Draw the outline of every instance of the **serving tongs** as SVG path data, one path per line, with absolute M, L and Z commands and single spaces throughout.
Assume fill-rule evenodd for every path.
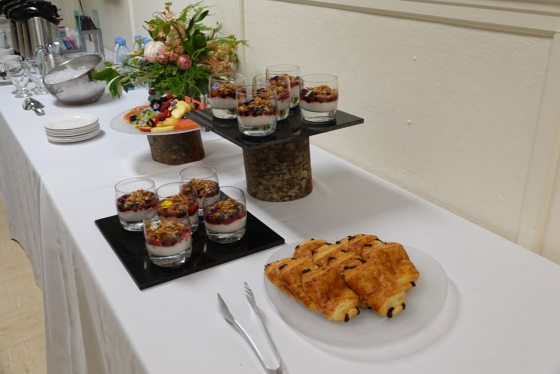
M 26 98 L 23 103 L 23 109 L 26 110 L 32 110 L 36 113 L 34 114 L 41 116 L 45 114 L 44 108 L 44 104 L 43 104 L 39 101 L 33 98 Z
M 259 313 L 253 293 L 245 281 L 245 289 L 247 298 L 253 310 L 257 316 L 262 327 L 270 344 L 273 349 L 275 359 L 278 364 L 277 368 L 271 368 L 266 364 L 262 354 L 255 342 L 239 322 L 234 317 L 227 305 L 219 293 L 216 294 L 219 302 L 221 312 L 225 320 L 236 329 L 239 334 L 245 339 L 257 356 L 266 373 L 275 374 L 282 374 L 282 363 L 277 349 L 273 342 L 271 337 Z

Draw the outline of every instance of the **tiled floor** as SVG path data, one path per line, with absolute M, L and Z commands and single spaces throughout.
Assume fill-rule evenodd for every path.
M 0 374 L 46 373 L 44 327 L 43 310 L 41 292 L 35 283 L 29 261 L 25 253 L 18 243 L 10 239 L 3 203 L 0 198 Z

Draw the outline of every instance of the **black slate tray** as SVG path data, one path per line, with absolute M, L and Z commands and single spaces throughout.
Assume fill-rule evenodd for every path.
M 304 138 L 364 123 L 364 119 L 342 111 L 337 110 L 334 122 L 319 124 L 302 121 L 299 108 L 295 108 L 290 111 L 289 117 L 285 120 L 278 122 L 275 132 L 269 136 L 261 137 L 256 137 L 246 136 L 240 133 L 237 123 L 237 119 L 227 120 L 214 118 L 210 109 L 194 111 L 189 114 L 189 117 L 203 126 L 244 149 L 256 148 L 291 141 L 298 138 Z
M 207 239 L 203 222 L 199 225 L 197 232 L 193 236 L 193 249 L 191 257 L 186 263 L 177 268 L 163 268 L 153 265 L 150 260 L 145 245 L 143 232 L 130 232 L 122 229 L 117 215 L 96 220 L 95 223 L 137 285 L 140 290 L 155 286 L 177 278 L 197 272 L 271 248 L 284 244 L 285 240 L 261 221 L 248 212 L 245 236 L 240 242 L 229 244 L 218 244 Z

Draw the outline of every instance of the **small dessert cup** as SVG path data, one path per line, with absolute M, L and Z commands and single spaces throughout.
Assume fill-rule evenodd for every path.
M 237 87 L 245 85 L 245 79 L 242 74 L 235 73 L 230 75 L 211 75 L 209 81 L 209 94 L 208 98 L 213 116 L 222 119 L 236 119 L 236 112 L 235 91 Z
M 172 182 L 160 186 L 156 190 L 159 200 L 157 211 L 158 216 L 170 220 L 175 220 L 181 222 L 188 220 L 191 226 L 191 230 L 194 232 L 198 229 L 199 218 L 198 214 L 199 206 L 195 191 L 191 189 L 182 191 L 182 186 L 186 183 L 182 182 Z
M 155 190 L 155 184 L 153 180 L 146 178 L 136 177 L 123 180 L 115 184 L 116 206 L 119 220 L 124 230 L 131 231 L 142 231 L 144 220 L 153 217 L 157 212 L 158 199 Z
M 247 214 L 245 196 L 242 190 L 238 188 L 229 186 L 225 186 L 221 188 L 220 200 L 214 202 L 205 199 L 204 206 L 204 221 L 207 237 L 211 240 L 220 243 L 231 243 L 241 240 L 245 234 Z
M 189 259 L 192 253 L 192 233 L 188 219 L 180 222 L 175 220 L 170 220 L 157 216 L 144 220 L 144 233 L 146 248 L 153 264 L 162 267 L 176 267 L 182 265 L 185 261 Z
M 290 81 L 288 77 L 284 75 L 279 75 L 269 78 L 264 74 L 255 76 L 253 80 L 253 85 L 262 87 L 268 85 L 273 88 L 276 94 L 277 104 L 277 121 L 285 120 L 288 116 L 290 111 L 291 94 L 290 93 Z
M 276 128 L 278 107 L 277 106 L 276 93 L 269 85 L 261 86 L 256 86 L 250 85 L 240 87 L 236 90 L 237 112 L 237 118 L 239 130 L 242 134 L 249 136 L 260 137 L 266 136 L 272 134 Z
M 180 174 L 183 184 L 180 189 L 180 192 L 185 195 L 194 194 L 196 195 L 199 208 L 199 215 L 202 216 L 203 199 L 206 197 L 210 201 L 217 201 L 219 198 L 219 183 L 217 171 L 214 167 L 205 165 L 199 165 L 195 166 L 191 166 L 181 170 Z
M 300 71 L 299 66 L 295 65 L 287 64 L 281 64 L 277 65 L 271 65 L 266 68 L 266 74 L 268 79 L 272 79 L 278 76 L 283 76 L 287 77 L 290 81 L 290 98 L 291 96 L 290 108 L 294 108 L 298 106 L 300 101 L 300 82 L 301 84 Z
M 336 76 L 328 74 L 310 74 L 302 77 L 302 85 L 300 97 L 300 105 L 302 117 L 304 121 L 316 123 L 325 123 L 335 121 L 335 117 L 338 101 L 338 82 Z

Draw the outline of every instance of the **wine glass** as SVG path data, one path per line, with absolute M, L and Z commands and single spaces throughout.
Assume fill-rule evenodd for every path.
M 43 83 L 44 69 L 45 66 L 43 58 L 36 57 L 38 58 L 32 58 L 24 60 L 24 65 L 28 72 L 30 78 L 34 85 L 33 93 L 39 95 L 43 95 L 48 93 Z
M 11 81 L 16 88 L 15 97 L 18 98 L 26 98 L 33 95 L 29 92 L 25 88 L 29 81 L 29 76 L 22 61 L 9 61 L 5 63 L 6 68 L 6 72 Z

